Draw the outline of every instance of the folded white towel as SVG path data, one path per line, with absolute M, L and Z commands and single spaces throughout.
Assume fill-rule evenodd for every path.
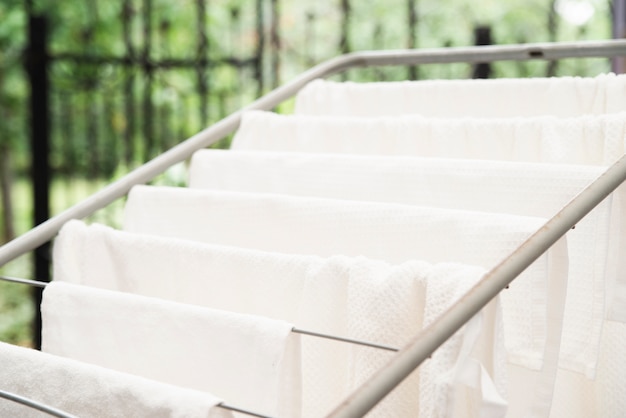
M 437 159 L 404 157 L 379 157 L 321 154 L 203 150 L 193 156 L 190 173 L 190 187 L 247 192 L 258 192 L 412 204 L 436 207 L 498 212 L 518 215 L 551 217 L 584 188 L 604 172 L 603 167 L 486 161 Z M 626 269 L 626 259 L 618 256 L 621 247 L 626 244 L 626 188 L 620 188 L 587 216 L 568 234 L 569 274 L 565 319 L 560 363 L 562 367 L 594 377 L 599 343 L 605 316 L 605 300 L 613 294 L 610 290 L 623 287 L 616 284 Z
M 77 416 L 87 418 L 118 417 L 205 418 L 223 418 L 232 417 L 231 413 L 215 406 L 222 401 L 211 394 L 166 384 L 92 365 L 0 342 L 0 389 L 22 396 Z M 41 412 L 0 398 L 0 416 L 7 417 L 35 418 L 45 416 Z
M 296 113 L 313 115 L 370 116 L 413 114 L 440 117 L 510 117 L 543 115 L 566 116 L 622 112 L 626 107 L 626 75 L 605 74 L 592 78 L 569 77 L 545 78 L 470 80 L 434 80 L 368 83 L 338 82 L 315 80 L 303 88 L 296 97 Z
M 626 113 L 581 116 L 564 118 L 549 116 L 480 119 L 466 117 L 454 119 L 436 118 L 413 115 L 378 117 L 350 117 L 294 115 L 280 115 L 270 112 L 250 111 L 243 114 L 242 121 L 231 145 L 232 149 L 252 150 L 366 154 L 371 155 L 394 155 L 538 162 L 577 164 L 610 165 L 625 152 L 626 128 Z
M 545 220 L 541 218 L 429 208 L 391 204 L 260 194 L 137 186 L 129 194 L 125 215 L 125 228 L 130 231 L 290 253 L 310 253 L 325 256 L 336 254 L 361 255 L 396 263 L 416 259 L 424 260 L 432 263 L 452 261 L 490 268 L 515 249 L 527 237 L 543 225 Z M 503 310 L 507 350 L 512 363 L 534 369 L 556 366 L 561 332 L 559 316 L 564 312 L 557 299 L 564 298 L 567 272 L 566 242 L 561 240 L 548 253 L 542 256 L 517 279 L 503 297 Z M 557 283 L 560 290 L 547 298 L 549 283 Z M 556 352 L 547 357 L 543 351 L 555 345 Z
M 79 221 L 71 221 L 64 226 L 54 244 L 54 279 L 169 299 L 181 302 L 287 320 L 305 329 L 400 347 L 422 328 L 424 315 L 431 320 L 483 275 L 485 269 L 459 265 L 432 265 L 417 260 L 395 265 L 360 257 L 352 258 L 339 256 L 325 257 L 274 253 L 117 231 L 100 225 L 87 226 Z M 473 397 L 475 404 L 487 403 L 490 398 L 481 399 L 481 392 L 455 380 L 454 371 L 480 363 L 489 373 L 485 382 L 493 381 L 500 397 L 506 394 L 506 355 L 498 311 L 493 304 L 483 312 L 483 319 L 478 318 L 480 332 L 459 333 L 445 350 L 438 352 L 421 370 L 433 371 L 427 376 L 413 375 L 376 408 L 373 416 L 412 417 L 419 408 L 438 410 L 453 406 L 453 399 L 441 403 L 451 388 Z M 310 337 L 302 337 L 303 416 L 317 417 L 326 414 L 350 392 L 390 359 L 393 353 Z M 471 355 L 458 356 L 462 344 L 471 344 L 475 349 Z M 420 379 L 428 391 L 419 391 Z
M 42 351 L 187 388 L 211 392 L 223 399 L 226 403 L 270 415 L 298 417 L 300 410 L 300 363 L 299 336 L 290 332 L 293 326 L 289 323 L 255 316 L 232 313 L 124 293 L 53 281 L 44 291 L 41 308 L 43 325 L 42 330 Z

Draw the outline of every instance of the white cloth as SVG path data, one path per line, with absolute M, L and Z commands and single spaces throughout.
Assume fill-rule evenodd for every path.
M 295 110 L 296 114 L 354 116 L 375 116 L 409 114 L 420 114 L 427 116 L 454 118 L 459 117 L 522 117 L 544 115 L 565 116 L 574 117 L 579 115 L 623 112 L 626 107 L 626 75 L 605 74 L 590 78 L 573 77 L 475 80 L 435 80 L 363 83 L 316 80 L 304 87 L 297 95 Z
M 501 318 L 499 314 L 499 300 L 495 299 L 465 325 L 460 332 L 456 333 L 435 352 L 430 359 L 421 365 L 420 372 L 421 381 L 420 396 L 425 399 L 435 398 L 429 402 L 420 402 L 419 416 L 448 418 L 467 417 L 480 417 L 489 418 L 504 417 L 507 411 L 507 402 L 502 396 L 503 392 L 497 388 L 491 378 L 504 360 L 498 357 L 502 351 L 499 347 L 504 337 L 501 333 Z M 467 272 L 444 267 L 432 272 L 428 277 L 425 304 L 424 325 L 428 326 L 476 283 Z M 445 410 L 437 409 L 437 405 L 449 405 Z M 448 390 L 441 389 L 449 386 L 452 381 L 455 385 Z M 439 363 L 447 364 L 442 368 Z M 487 330 L 495 331 L 490 334 Z M 528 402 L 534 401 L 529 397 Z
M 215 406 L 222 401 L 211 394 L 179 387 L 44 353 L 31 349 L 0 343 L 0 389 L 28 398 L 82 418 L 121 417 L 200 418 L 225 418 L 232 417 L 231 413 Z M 0 399 L 0 416 L 5 417 L 35 418 L 48 417 L 49 415 L 4 399 Z
M 187 388 L 213 393 L 231 405 L 270 415 L 298 417 L 300 410 L 300 364 L 299 335 L 291 333 L 292 325 L 287 322 L 211 309 L 129 294 L 60 282 L 52 282 L 44 290 L 41 308 L 42 316 L 42 351 Z
M 446 264 L 431 265 L 417 260 L 397 265 L 362 258 L 310 256 L 274 253 L 117 231 L 100 225 L 87 226 L 79 221 L 69 221 L 61 231 L 54 245 L 54 279 L 163 298 L 215 308 L 284 319 L 304 329 L 400 347 L 422 328 L 424 316 L 431 320 L 485 273 L 483 268 Z M 447 406 L 453 407 L 454 401 L 440 402 L 452 388 L 470 396 L 477 405 L 484 403 L 480 391 L 466 389 L 464 384 L 456 382 L 453 370 L 482 364 L 490 377 L 479 383 L 493 382 L 500 397 L 506 394 L 506 355 L 499 311 L 494 301 L 468 328 L 473 331 L 478 325 L 479 332 L 462 332 L 421 368 L 430 375 L 414 374 L 377 407 L 372 416 L 410 417 L 420 408 L 443 412 Z M 391 358 L 392 353 L 311 337 L 302 337 L 303 416 L 318 417 L 326 414 L 354 389 Z M 473 347 L 473 353 L 458 354 L 463 343 Z M 420 392 L 420 381 L 429 390 Z
M 291 253 L 309 253 L 325 256 L 336 254 L 361 255 L 394 263 L 417 259 L 435 263 L 452 261 L 491 268 L 516 248 L 527 237 L 543 225 L 545 220 L 541 218 L 452 210 L 369 202 L 360 202 L 263 194 L 218 192 L 199 190 L 137 186 L 129 194 L 125 214 L 124 227 L 129 231 Z M 527 269 L 503 296 L 503 312 L 507 350 L 511 363 L 534 369 L 542 369 L 543 383 L 532 386 L 550 391 L 560 342 L 562 308 L 556 299 L 565 294 L 567 271 L 566 241 L 561 240 Z M 549 284 L 556 284 L 560 291 L 552 293 L 556 303 L 547 304 Z
M 564 118 L 549 116 L 480 119 L 467 117 L 452 119 L 426 117 L 419 115 L 411 115 L 380 117 L 353 117 L 294 115 L 281 115 L 270 112 L 248 111 L 243 114 L 241 123 L 231 145 L 231 149 L 244 150 L 285 151 L 379 155 L 395 155 L 429 157 L 476 159 L 576 164 L 609 165 L 624 154 L 626 137 L 626 113 L 581 116 Z
M 293 153 L 202 150 L 193 156 L 190 172 L 190 187 L 245 192 L 281 193 L 295 195 L 402 203 L 436 207 L 507 213 L 517 215 L 551 217 L 604 171 L 603 167 L 420 158 L 408 157 L 386 157 Z M 625 188 L 621 188 L 577 224 L 576 228 L 568 233 L 569 271 L 568 287 L 560 363 L 564 368 L 594 376 L 597 360 L 599 343 L 605 316 L 605 299 L 614 293 L 610 290 L 623 287 L 615 285 L 626 270 L 625 257 L 619 257 L 620 249 L 626 245 L 626 221 Z

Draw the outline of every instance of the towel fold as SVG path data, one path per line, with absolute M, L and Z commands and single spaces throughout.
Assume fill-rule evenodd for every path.
M 401 203 L 436 207 L 499 212 L 517 215 L 551 217 L 584 188 L 604 172 L 604 167 L 465 160 L 435 159 L 408 157 L 384 157 L 319 154 L 202 150 L 193 155 L 190 173 L 190 187 L 245 192 L 256 192 Z M 616 293 L 610 289 L 626 288 L 620 281 L 626 268 L 625 259 L 617 256 L 626 242 L 626 197 L 626 189 L 620 187 L 614 194 L 599 205 L 568 233 L 569 277 L 560 364 L 563 368 L 583 373 L 591 378 L 595 375 L 599 343 L 605 316 L 605 299 Z
M 452 261 L 491 268 L 518 247 L 522 241 L 544 224 L 545 220 L 541 218 L 430 208 L 392 204 L 259 194 L 138 186 L 130 192 L 126 207 L 124 226 L 129 231 L 290 253 L 307 253 L 325 256 L 336 254 L 361 255 L 394 263 L 417 259 L 433 263 Z M 520 275 L 503 296 L 505 339 L 510 362 L 534 370 L 551 368 L 558 360 L 558 347 L 560 343 L 562 307 L 558 300 L 566 294 L 567 258 L 566 242 L 561 240 Z M 548 283 L 557 283 L 560 290 L 548 298 Z M 555 346 L 557 351 L 546 357 L 545 351 Z
M 424 317 L 433 318 L 482 277 L 485 269 L 469 266 L 411 261 L 398 265 L 357 257 L 334 256 L 329 258 L 314 256 L 274 253 L 117 231 L 100 225 L 87 226 L 79 221 L 71 221 L 64 226 L 54 244 L 54 279 L 163 298 L 215 308 L 287 320 L 304 329 L 400 347 L 422 328 Z M 499 397 L 506 397 L 506 355 L 499 309 L 495 301 L 475 319 L 468 332 L 462 330 L 441 353 L 437 352 L 421 370 L 429 370 L 428 377 L 415 372 L 372 412 L 372 416 L 411 417 L 419 408 L 441 412 L 455 404 L 453 399 L 441 402 L 453 390 L 472 398 L 477 405 L 484 403 L 481 391 L 476 390 L 477 383 L 461 381 L 453 371 L 479 364 L 488 372 L 486 382 L 491 382 Z M 303 416 L 315 417 L 324 415 L 391 358 L 390 352 L 304 336 L 302 340 Z M 473 346 L 472 353 L 461 352 L 460 346 Z M 447 385 L 435 385 L 445 373 Z M 420 386 L 431 388 L 422 394 Z
M 230 148 L 241 150 L 285 151 L 331 153 L 345 153 L 375 155 L 396 155 L 429 157 L 538 162 L 574 164 L 610 165 L 625 152 L 626 128 L 626 113 L 581 116 L 562 118 L 550 116 L 503 118 L 473 118 L 465 117 L 454 119 L 436 118 L 413 115 L 378 117 L 356 117 L 293 115 L 279 115 L 271 112 L 249 111 L 243 114 L 242 121 Z
M 53 282 L 44 289 L 42 304 L 42 350 L 49 353 L 187 388 L 210 392 L 232 405 L 270 415 L 298 417 L 300 412 L 300 363 L 299 336 L 291 333 L 292 325 L 286 322 L 199 307 L 151 298 L 66 283 Z
M 231 413 L 215 406 L 222 401 L 209 393 L 192 390 L 166 384 L 92 365 L 0 342 L 0 368 L 2 375 L 0 382 L 0 389 L 19 395 L 83 418 L 120 417 L 191 418 L 223 418 L 232 417 Z M 49 416 L 38 411 L 0 398 L 0 417 L 10 417 L 32 418 Z
M 434 80 L 364 83 L 315 80 L 303 88 L 296 97 L 295 113 L 312 115 L 371 116 L 410 114 L 448 118 L 463 117 L 510 117 L 543 115 L 566 116 L 622 112 L 626 107 L 626 75 L 604 74 L 591 78 L 572 77 L 474 80 Z

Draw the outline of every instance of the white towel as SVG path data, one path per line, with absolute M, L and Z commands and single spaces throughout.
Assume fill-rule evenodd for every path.
M 368 83 L 338 82 L 315 80 L 303 88 L 296 97 L 296 113 L 313 115 L 372 116 L 411 114 L 420 114 L 427 116 L 454 118 L 459 117 L 510 117 L 548 115 L 574 117 L 579 115 L 622 112 L 626 107 L 626 75 L 605 74 L 592 78 L 569 77 L 513 79 L 467 80 L 434 80 Z
M 400 347 L 422 328 L 423 316 L 431 318 L 453 302 L 459 294 L 477 281 L 485 271 L 480 268 L 449 264 L 435 265 L 414 261 L 393 265 L 360 257 L 354 258 L 335 256 L 327 259 L 316 256 L 273 253 L 116 231 L 100 225 L 87 226 L 79 221 L 71 221 L 64 226 L 54 244 L 54 279 L 163 298 L 215 308 L 284 319 L 304 329 Z M 450 386 L 467 393 L 462 384 L 456 384 L 451 373 L 456 360 L 460 366 L 475 361 L 455 355 L 464 340 L 468 344 L 475 339 L 488 342 L 478 345 L 473 357 L 483 364 L 501 396 L 506 394 L 506 354 L 503 347 L 502 326 L 496 319 L 499 315 L 494 304 L 485 311 L 479 338 L 459 333 L 446 352 L 452 356 L 437 354 L 422 370 L 434 371 L 426 378 L 415 373 L 376 408 L 375 416 L 411 416 L 420 407 L 435 409 L 451 406 L 453 402 L 440 402 L 450 390 L 440 385 L 435 391 L 434 380 L 447 373 Z M 326 414 L 350 392 L 390 359 L 393 353 L 310 337 L 303 337 L 303 416 L 317 417 Z M 420 379 L 429 390 L 418 399 Z M 473 395 L 477 404 L 481 404 L 480 391 L 470 390 Z M 441 288 L 456 291 L 437 292 Z
M 551 217 L 584 188 L 604 172 L 604 167 L 487 161 L 436 159 L 403 157 L 379 157 L 319 154 L 203 150 L 193 156 L 190 173 L 190 187 L 247 192 L 281 193 L 295 195 L 402 203 L 436 207 L 498 212 L 518 215 Z M 560 363 L 563 368 L 584 373 L 591 378 L 595 373 L 599 343 L 605 316 L 605 298 L 609 298 L 617 282 L 626 270 L 626 259 L 618 256 L 621 247 L 626 246 L 626 202 L 626 189 L 620 188 L 582 220 L 568 235 L 568 247 L 570 259 L 567 301 Z
M 300 409 L 300 363 L 299 336 L 290 332 L 293 326 L 287 322 L 199 307 L 140 296 L 65 283 L 51 282 L 44 291 L 41 308 L 42 316 L 42 350 L 49 353 L 196 390 L 208 391 L 223 399 L 226 403 L 270 415 L 298 417 Z
M 19 395 L 83 418 L 120 417 L 203 418 L 225 418 L 232 417 L 231 413 L 215 406 L 222 401 L 209 393 L 186 389 L 143 378 L 13 345 L 0 343 L 0 389 Z M 0 416 L 27 418 L 49 416 L 35 410 L 4 399 L 0 399 Z
M 527 237 L 545 223 L 542 218 L 428 208 L 392 204 L 242 193 L 139 186 L 132 189 L 127 202 L 124 225 L 126 230 L 229 245 L 234 245 L 288 253 L 310 253 L 326 256 L 335 254 L 363 255 L 396 263 L 414 259 L 421 259 L 432 263 L 452 261 L 490 268 L 509 254 Z M 541 369 L 542 358 L 550 368 L 557 360 L 561 331 L 559 318 L 546 321 L 546 310 L 557 310 L 551 317 L 563 315 L 557 299 L 565 294 L 567 270 L 566 242 L 560 242 L 526 270 L 503 296 L 503 310 L 507 350 L 513 363 L 533 369 Z M 555 303 L 547 304 L 546 289 L 549 283 L 557 283 L 560 290 L 553 295 Z M 555 346 L 557 351 L 546 357 L 544 351 Z
M 378 117 L 352 117 L 296 115 L 280 115 L 270 112 L 250 111 L 243 114 L 242 121 L 230 148 L 242 150 L 285 151 L 379 155 L 396 155 L 429 157 L 477 159 L 577 164 L 609 165 L 625 153 L 626 127 L 626 113 L 581 116 L 564 118 L 549 116 L 480 119 L 466 117 L 454 119 L 436 118 L 413 115 Z
M 504 336 L 497 331 L 501 329 L 498 299 L 489 304 L 477 315 L 465 325 L 461 332 L 456 333 L 434 353 L 432 357 L 421 366 L 420 373 L 422 380 L 419 396 L 430 401 L 420 403 L 419 417 L 478 417 L 489 418 L 504 417 L 507 411 L 507 403 L 503 398 L 490 377 L 502 361 L 498 356 L 501 351 L 497 348 Z M 455 301 L 465 294 L 475 283 L 470 276 L 461 270 L 441 268 L 432 272 L 427 283 L 424 323 L 426 327 L 436 319 Z M 528 414 L 534 399 L 530 397 L 525 400 L 525 405 L 514 405 L 513 408 L 521 408 Z M 449 386 L 450 381 L 455 381 L 456 387 L 446 391 L 439 388 Z M 438 366 L 439 361 L 448 365 L 454 362 L 458 359 L 453 367 L 442 368 Z M 438 404 L 451 405 L 446 411 L 435 409 Z M 480 403 L 476 401 L 476 392 L 481 393 Z M 486 333 L 485 328 L 496 331 L 491 334 Z

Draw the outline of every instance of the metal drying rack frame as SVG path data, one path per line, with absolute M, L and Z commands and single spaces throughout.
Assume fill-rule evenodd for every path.
M 171 166 L 187 159 L 197 150 L 210 146 L 237 129 L 244 111 L 253 110 L 269 110 L 293 96 L 310 81 L 330 76 L 352 68 L 380 66 L 401 66 L 443 63 L 488 63 L 498 61 L 555 60 L 570 58 L 606 58 L 626 56 L 626 40 L 543 43 L 515 45 L 355 52 L 337 57 L 322 63 L 302 73 L 293 80 L 263 96 L 248 106 L 232 114 L 146 163 L 77 204 L 0 247 L 0 266 L 50 241 L 68 220 L 84 218 L 127 194 L 133 186 L 148 182 Z M 329 418 L 362 417 L 389 393 L 474 315 L 597 205 L 626 180 L 626 156 L 623 156 L 602 175 L 575 197 L 503 261 L 488 272 L 480 282 L 429 326 L 419 333 L 370 379 L 358 388 L 330 413 Z

